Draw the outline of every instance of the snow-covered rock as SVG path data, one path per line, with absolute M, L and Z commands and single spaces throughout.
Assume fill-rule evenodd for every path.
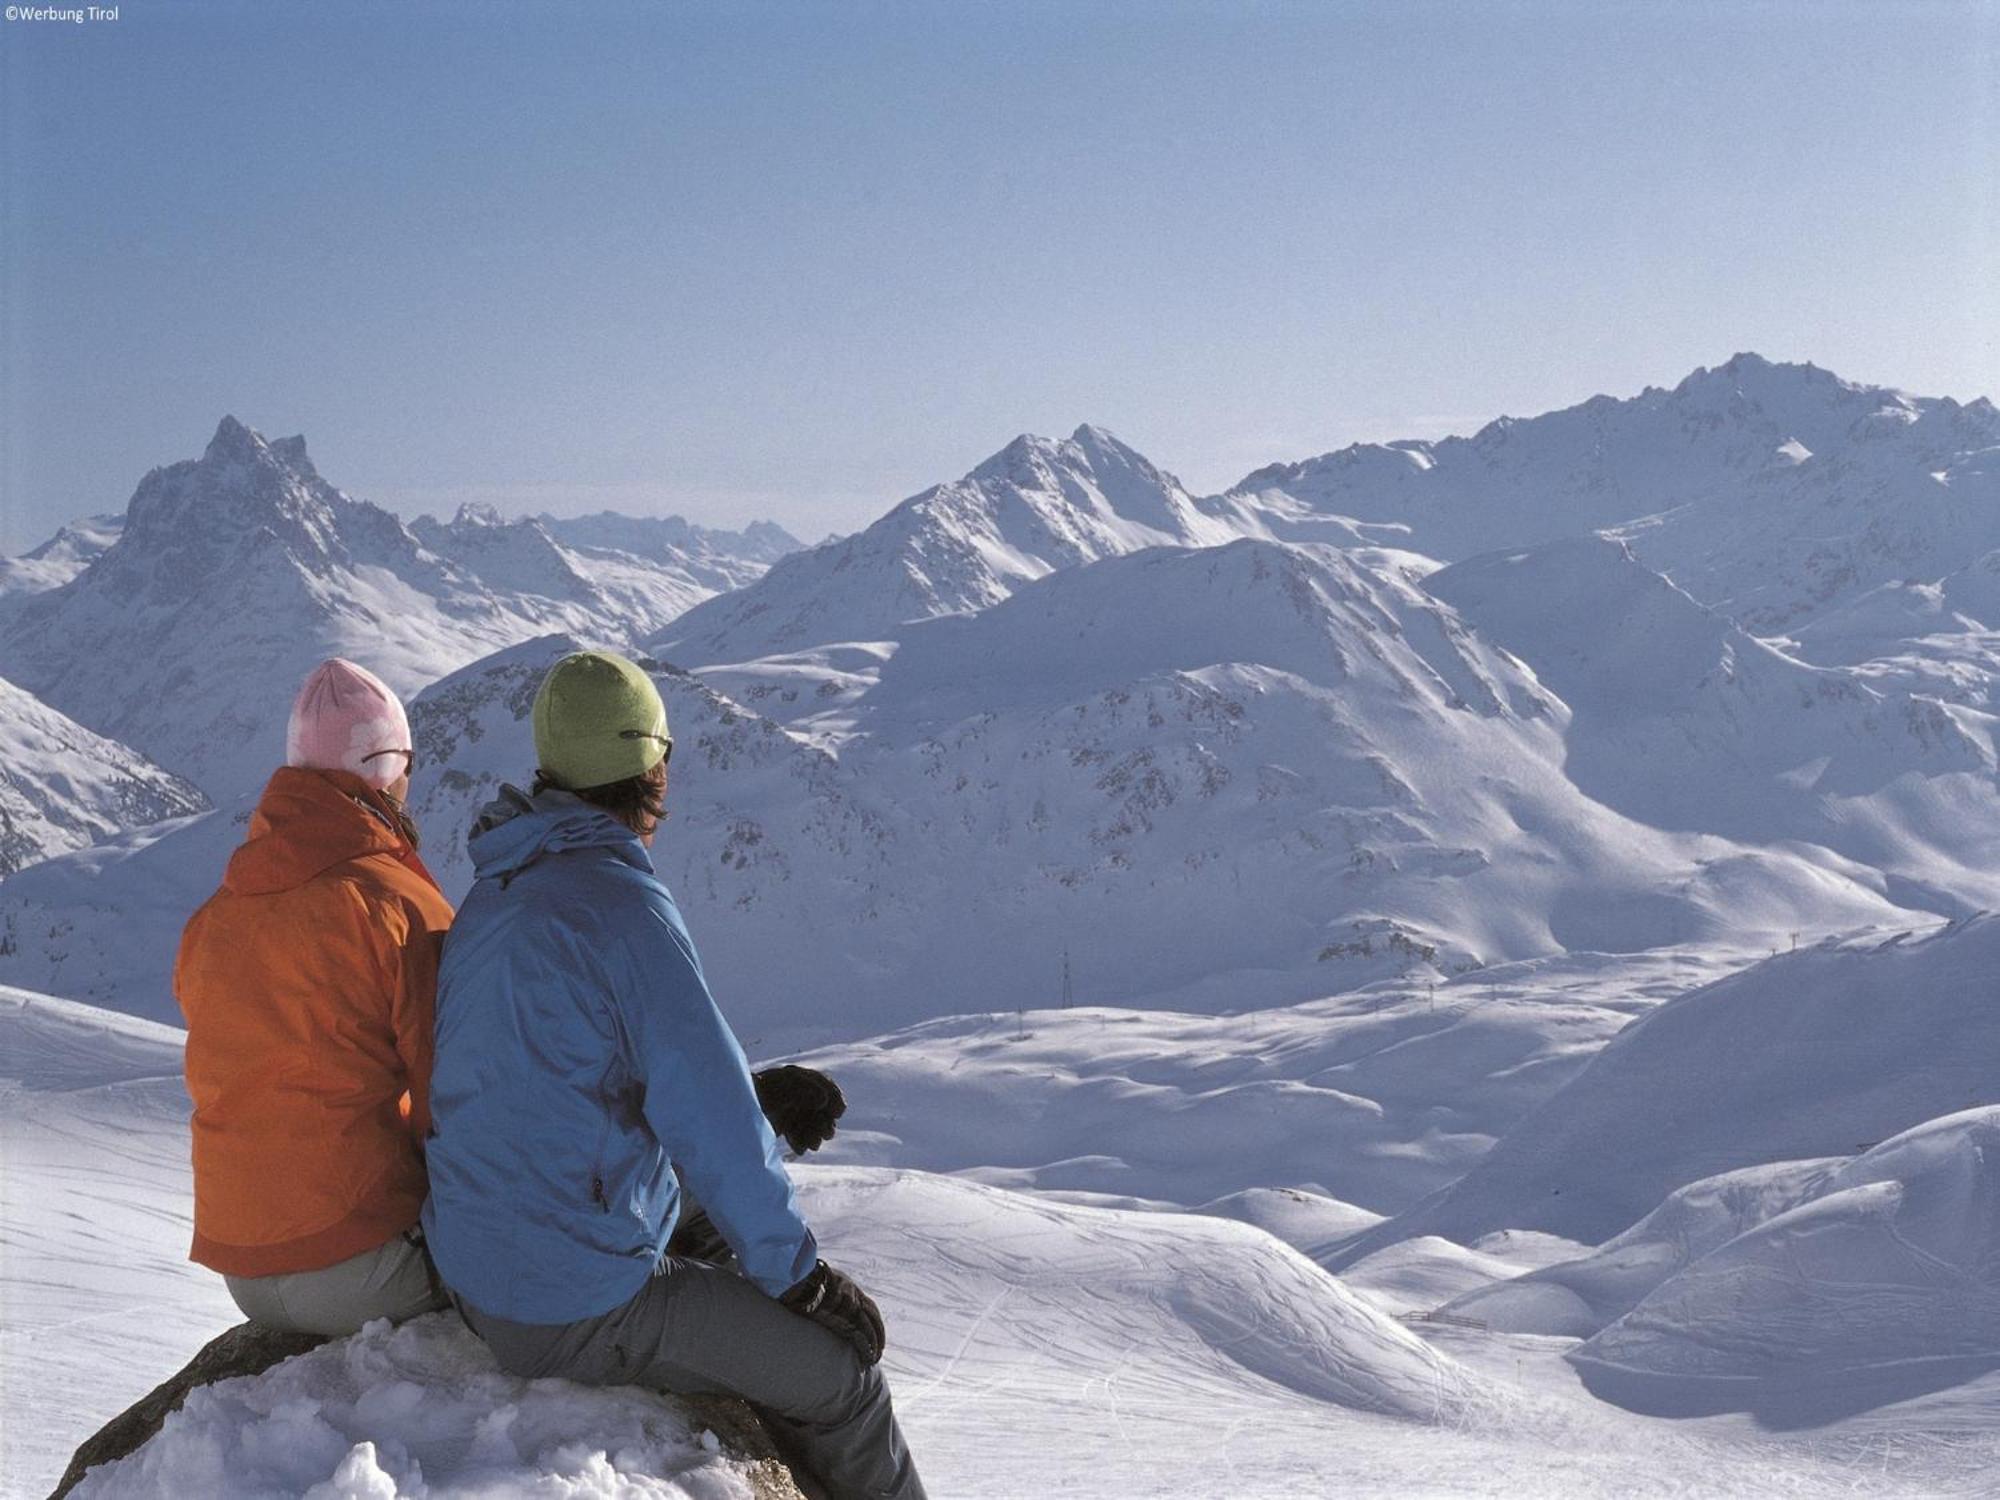
M 4 679 L 0 679 L 0 878 L 55 853 L 84 848 L 104 837 L 202 811 L 208 802 L 197 787 L 160 769 L 135 751 L 88 730 Z
M 529 1381 L 503 1375 L 485 1348 L 452 1313 L 438 1313 L 392 1328 L 385 1320 L 259 1373 L 198 1387 L 152 1439 L 130 1456 L 90 1469 L 71 1493 L 78 1500 L 146 1500 L 165 1495 L 244 1500 L 283 1495 L 309 1500 L 393 1500 L 406 1494 L 441 1500 L 543 1493 L 620 1500 L 776 1500 L 799 1493 L 774 1459 L 753 1460 L 730 1448 L 685 1404 L 633 1386 L 591 1390 L 565 1381 Z

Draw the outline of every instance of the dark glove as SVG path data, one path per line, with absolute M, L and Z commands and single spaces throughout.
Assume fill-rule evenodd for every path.
M 876 1304 L 857 1284 L 822 1260 L 817 1262 L 813 1271 L 779 1298 L 783 1306 L 826 1327 L 850 1343 L 867 1366 L 878 1362 L 887 1343 L 884 1323 Z
M 847 1107 L 842 1091 L 828 1075 L 813 1069 L 795 1065 L 780 1065 L 754 1073 L 752 1079 L 760 1107 L 775 1132 L 784 1138 L 795 1153 L 803 1154 L 815 1150 L 836 1134 L 836 1123 Z

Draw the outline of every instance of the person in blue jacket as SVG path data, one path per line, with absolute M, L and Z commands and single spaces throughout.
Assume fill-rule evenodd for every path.
M 660 695 L 643 670 L 616 655 L 586 651 L 561 659 L 542 682 L 532 713 L 539 770 L 530 794 L 508 786 L 478 817 L 469 844 L 477 879 L 445 941 L 439 972 L 424 1232 L 442 1279 L 464 1319 L 510 1374 L 741 1396 L 755 1408 L 808 1496 L 922 1498 L 924 1493 L 879 1368 L 885 1326 L 871 1298 L 818 1256 L 741 1048 L 712 998 L 686 924 L 648 853 L 663 807 L 671 741 Z M 734 1257 L 734 1267 L 680 1252 L 708 1226 Z M 698 1200 L 707 1225 L 683 1222 L 686 1195 Z

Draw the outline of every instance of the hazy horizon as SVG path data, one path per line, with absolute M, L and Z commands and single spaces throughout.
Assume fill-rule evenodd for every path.
M 429 489 L 390 489 L 367 494 L 344 482 L 339 467 L 331 466 L 308 432 L 303 432 L 309 458 L 324 478 L 356 499 L 381 505 L 408 521 L 427 515 L 446 521 L 464 504 L 490 505 L 511 519 L 542 514 L 568 518 L 605 510 L 636 516 L 679 516 L 695 524 L 733 530 L 761 521 L 775 521 L 810 545 L 831 536 L 859 530 L 905 500 L 936 484 L 959 478 L 1023 433 L 1001 435 L 949 473 L 939 473 L 907 493 L 881 497 L 855 496 L 859 518 L 852 525 L 809 533 L 787 523 L 782 513 L 785 496 L 769 496 L 769 509 L 757 511 L 757 495 L 730 496 L 729 515 L 705 514 L 683 505 L 655 503 L 657 493 L 642 485 L 594 487 L 580 494 L 560 485 L 541 486 L 469 484 Z M 1576 406 L 1599 394 L 1628 400 L 1649 387 L 1670 388 L 1693 369 L 1634 390 L 1592 392 L 1541 410 L 1491 413 L 1448 430 L 1386 433 L 1347 440 L 1360 443 L 1471 437 L 1480 426 L 1502 417 L 1529 418 Z M 1219 493 L 1265 464 L 1305 459 L 1348 445 L 1344 443 L 1297 452 L 1276 453 L 1256 461 L 1214 486 L 1194 484 L 1170 459 L 1133 443 L 1154 464 L 1179 478 L 1196 496 Z M 227 412 L 269 441 L 296 434 L 264 427 L 236 412 Z M 63 520 L 122 512 L 129 495 L 112 505 L 74 512 Z M 206 436 L 185 451 L 159 461 L 158 467 L 199 457 Z M 1952 396 L 1967 402 L 1989 393 L 1913 391 L 1897 386 L 1918 397 Z M 1035 435 L 1056 440 L 1067 436 L 1088 419 Z M 1836 369 L 1830 373 L 1858 385 L 1888 385 Z M 7 549 L 20 552 L 46 538 L 38 537 Z M 1815 364 L 1819 361 L 1773 359 L 1772 363 Z M 1699 368 L 1712 368 L 1727 362 L 1720 356 Z
M 1742 349 L 1928 395 L 2000 395 L 2000 5 L 1735 5 L 1339 5 L 675 6 L 273 9 L 235 0 L 193 0 L 99 25 L 0 25 L 5 161 L 0 550 L 22 551 L 74 516 L 121 508 L 147 469 L 194 455 L 225 411 L 271 436 L 301 432 L 335 484 L 409 515 L 480 499 L 510 513 L 618 509 L 730 526 L 769 517 L 805 539 L 856 529 L 927 485 L 958 476 L 1017 434 L 1103 425 L 1204 493 L 1267 463 L 1391 437 L 1429 438 L 1673 381 Z

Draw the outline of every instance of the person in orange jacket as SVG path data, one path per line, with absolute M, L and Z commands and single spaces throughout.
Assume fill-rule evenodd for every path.
M 286 765 L 273 774 L 218 890 L 194 915 L 183 933 L 173 983 L 188 1029 L 184 1066 L 193 1103 L 194 1232 L 191 1259 L 222 1273 L 234 1300 L 251 1322 L 335 1336 L 377 1318 L 403 1319 L 444 1305 L 417 1226 L 427 1187 L 424 1159 L 438 954 L 453 911 L 418 855 L 416 830 L 403 804 L 415 755 L 403 706 L 373 673 L 336 657 L 309 674 L 291 712 Z

